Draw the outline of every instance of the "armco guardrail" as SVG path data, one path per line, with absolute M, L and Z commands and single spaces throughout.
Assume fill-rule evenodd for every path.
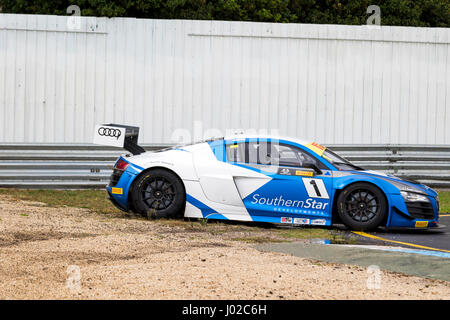
M 442 188 L 450 188 L 450 145 L 348 145 L 332 145 L 328 146 L 337 153 L 355 164 L 369 170 L 375 170 L 396 175 L 396 176 L 419 181 L 431 187 Z
M 106 147 L 89 144 L 1 144 L 0 149 L 0 187 L 35 188 L 103 188 L 108 182 L 115 159 L 126 151 L 120 148 Z M 369 170 L 377 170 L 422 182 L 430 186 L 440 188 L 450 188 L 450 146 L 406 145 L 329 145 L 331 149 L 355 164 Z M 146 150 L 150 151 L 167 147 L 167 145 L 154 145 L 143 145 Z
M 115 161 L 119 155 L 128 153 L 125 149 L 89 144 L 0 144 L 0 187 L 33 188 L 71 188 L 75 189 L 82 188 L 103 188 L 108 182 Z M 144 148 L 149 151 L 156 150 L 167 147 L 167 145 L 145 145 Z

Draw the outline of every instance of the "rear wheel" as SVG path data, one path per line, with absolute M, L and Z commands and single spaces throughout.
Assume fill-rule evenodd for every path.
M 384 219 L 387 213 L 387 202 L 382 191 L 373 185 L 368 183 L 356 183 L 344 189 L 339 196 L 337 202 L 339 216 L 342 222 L 348 227 L 353 230 L 358 230 L 363 231 L 372 230 L 378 227 Z
M 135 182 L 131 192 L 131 199 L 133 206 L 138 213 L 145 216 L 153 218 L 175 218 L 182 217 L 185 205 L 186 198 L 185 189 L 183 183 L 179 177 L 170 171 L 162 169 L 153 169 L 138 177 Z

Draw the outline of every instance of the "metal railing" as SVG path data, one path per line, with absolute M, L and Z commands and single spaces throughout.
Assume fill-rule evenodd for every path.
M 75 189 L 84 188 L 103 188 L 108 183 L 115 160 L 122 154 L 128 153 L 125 149 L 89 144 L 0 144 L 0 187 L 33 188 L 71 188 Z M 157 150 L 168 146 L 167 145 L 145 145 L 144 148 L 148 151 Z
M 103 188 L 108 182 L 112 166 L 119 155 L 127 152 L 123 149 L 111 147 L 106 147 L 89 144 L 0 144 L 0 187 L 35 188 Z M 330 149 L 357 165 L 369 170 L 376 170 L 419 181 L 432 187 L 443 188 L 450 188 L 450 146 L 406 145 L 329 145 Z M 148 151 L 160 149 L 168 145 L 142 145 Z
M 444 145 L 334 145 L 329 147 L 337 153 L 357 165 L 369 170 L 376 170 L 395 175 L 396 176 L 419 181 L 431 187 L 442 188 L 450 188 L 450 146 Z

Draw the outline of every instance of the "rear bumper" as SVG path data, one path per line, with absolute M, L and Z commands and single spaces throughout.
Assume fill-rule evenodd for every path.
M 118 172 L 113 171 L 111 178 L 110 184 L 106 188 L 110 199 L 113 204 L 121 210 L 128 212 L 129 208 L 129 196 L 130 188 L 134 180 L 141 170 L 137 168 L 131 163 L 120 175 Z M 123 160 L 128 162 L 127 160 L 122 158 Z
M 108 190 L 109 199 L 113 204 L 116 207 L 122 211 L 127 212 L 128 212 L 128 209 L 123 207 L 117 200 L 116 202 L 116 200 L 110 192 Z

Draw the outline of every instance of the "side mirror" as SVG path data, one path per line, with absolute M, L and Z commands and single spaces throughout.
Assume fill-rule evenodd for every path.
M 322 171 L 320 169 L 315 163 L 311 162 L 304 162 L 302 166 L 305 168 L 309 168 L 314 170 L 318 175 L 322 174 Z

